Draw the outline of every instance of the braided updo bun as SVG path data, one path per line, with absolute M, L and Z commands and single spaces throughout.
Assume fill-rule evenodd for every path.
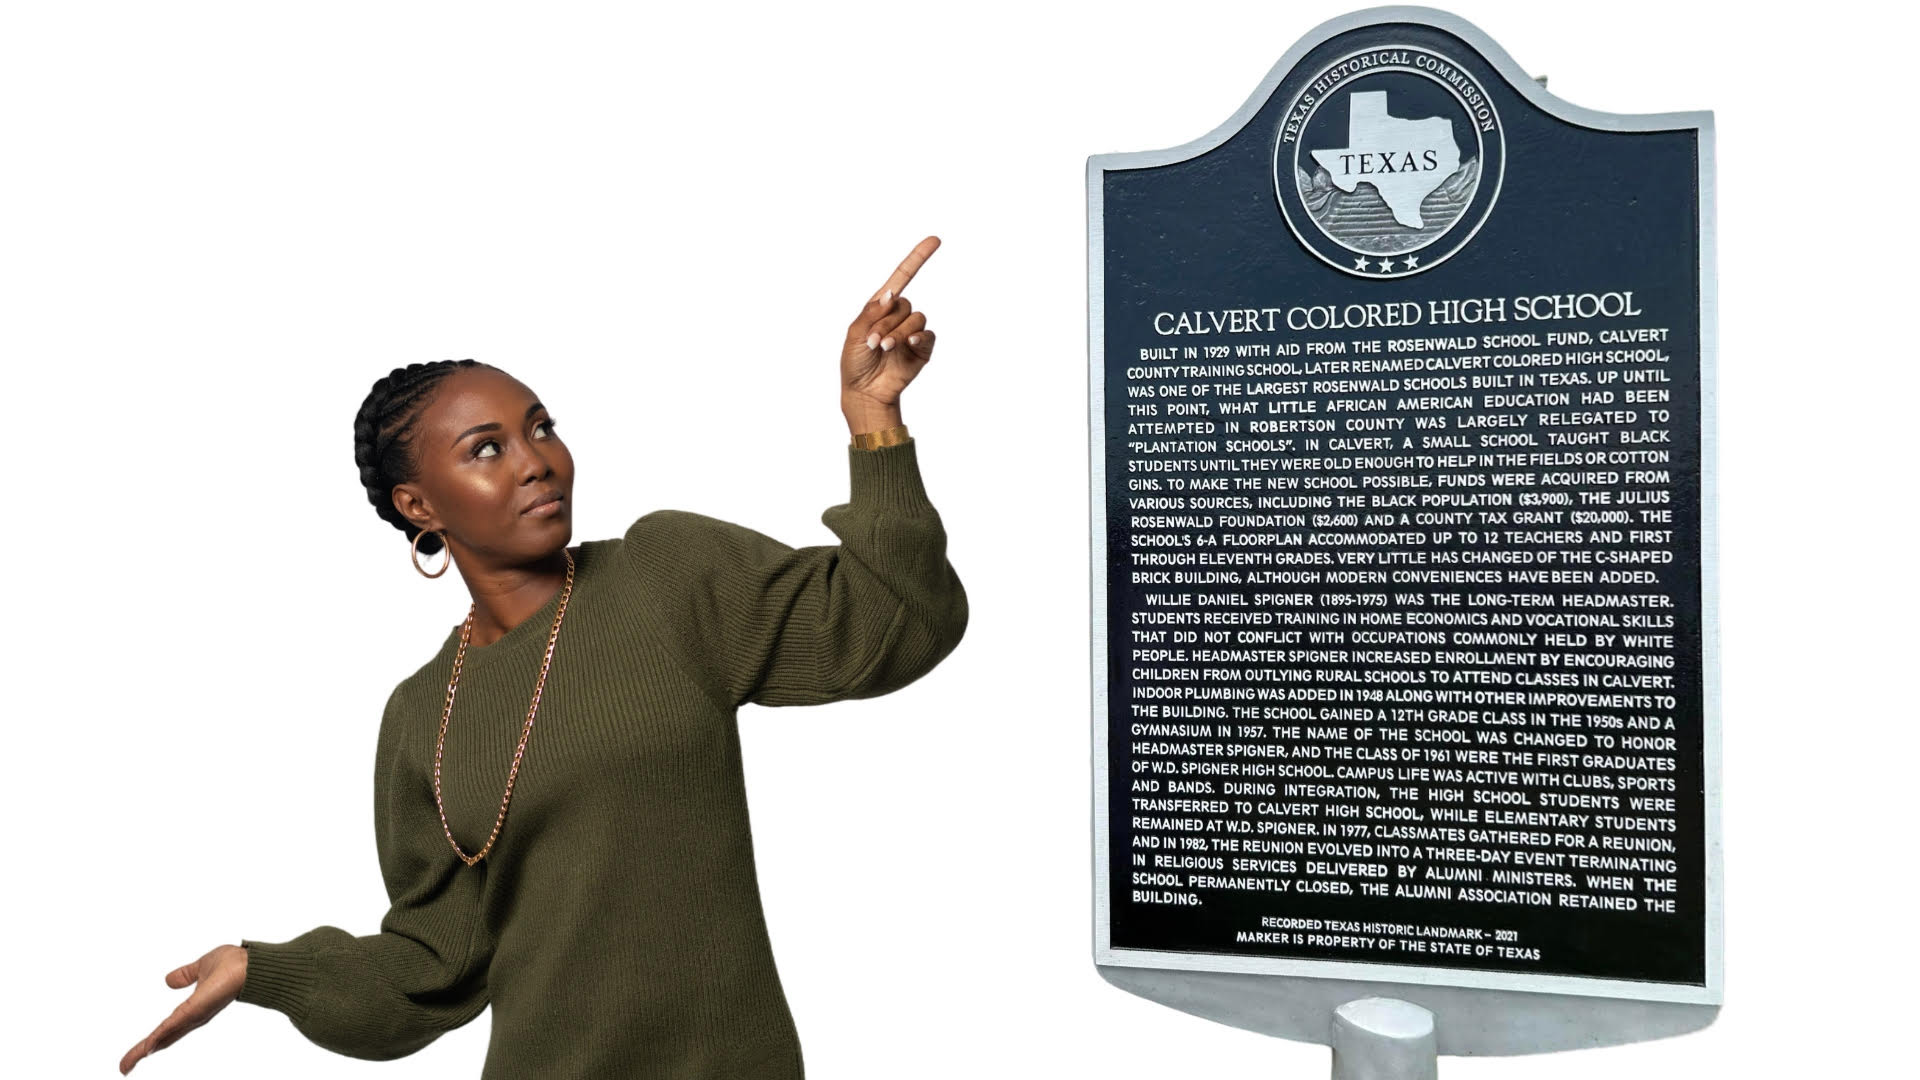
M 442 379 L 456 370 L 483 365 L 471 359 L 417 363 L 393 370 L 389 375 L 376 381 L 360 408 L 355 420 L 355 458 L 366 494 L 379 516 L 405 533 L 410 543 L 421 530 L 395 508 L 391 496 L 394 485 L 417 480 L 417 462 L 412 453 L 412 434 L 421 411 Z M 434 533 L 419 539 L 419 551 L 427 556 L 438 552 L 444 547 L 440 533 Z

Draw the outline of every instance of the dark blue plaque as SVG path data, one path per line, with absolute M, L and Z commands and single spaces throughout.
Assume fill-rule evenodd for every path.
M 1469 23 L 1430 9 L 1382 8 L 1334 20 L 1298 44 L 1233 118 L 1200 141 L 1166 151 L 1096 156 L 1088 161 L 1097 964 L 1132 990 L 1153 970 L 1392 984 L 1402 997 L 1476 991 L 1712 1006 L 1720 1000 L 1715 584 L 1713 574 L 1711 113 L 1611 116 L 1558 101 Z M 1476 1047 L 1546 1049 L 1553 1039 L 1509 1032 Z M 1713 1010 L 1681 1008 L 1657 1034 L 1704 1023 Z M 1652 1030 L 1615 1028 L 1562 1041 L 1622 1041 Z

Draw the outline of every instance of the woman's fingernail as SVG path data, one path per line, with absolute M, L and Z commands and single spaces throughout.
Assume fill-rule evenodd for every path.
M 890 304 L 894 294 L 892 290 L 888 289 L 883 294 L 881 301 L 882 305 Z
M 872 333 L 866 340 L 866 345 L 870 350 L 878 347 L 880 340 L 878 333 Z
M 895 346 L 896 342 L 891 336 L 882 341 L 881 346 L 882 351 L 889 351 Z
M 920 339 L 918 335 L 913 335 L 908 338 L 908 344 L 916 346 L 920 343 Z

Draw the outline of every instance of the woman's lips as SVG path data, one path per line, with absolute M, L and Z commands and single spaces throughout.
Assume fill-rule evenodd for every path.
M 563 511 L 565 504 L 565 496 L 559 496 L 532 507 L 522 512 L 525 516 L 552 517 Z

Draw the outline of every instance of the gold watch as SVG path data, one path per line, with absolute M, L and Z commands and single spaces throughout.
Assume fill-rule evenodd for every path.
M 879 431 L 852 435 L 852 448 L 869 450 L 900 444 L 909 441 L 908 428 L 903 424 Z

